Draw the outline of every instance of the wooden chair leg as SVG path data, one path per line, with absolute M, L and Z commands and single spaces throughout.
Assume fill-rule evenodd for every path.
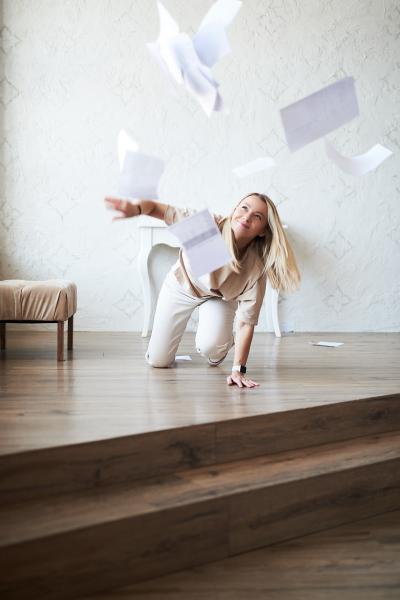
M 6 348 L 6 323 L 0 323 L 0 348 L 1 350 L 5 350 Z
M 57 324 L 57 361 L 63 361 L 64 359 L 64 321 L 58 321 Z
M 68 320 L 68 350 L 71 351 L 73 350 L 73 314 Z

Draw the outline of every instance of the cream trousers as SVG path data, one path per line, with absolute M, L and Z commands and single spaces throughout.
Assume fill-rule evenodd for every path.
M 199 319 L 195 342 L 197 351 L 207 358 L 210 365 L 215 366 L 223 360 L 234 343 L 233 330 L 233 324 L 238 301 L 227 301 L 215 297 L 199 298 L 190 294 L 180 284 L 171 270 L 166 277 L 161 289 L 157 304 L 151 337 L 146 355 L 146 359 L 151 366 L 160 368 L 173 366 L 178 347 L 190 317 L 195 308 L 199 307 Z

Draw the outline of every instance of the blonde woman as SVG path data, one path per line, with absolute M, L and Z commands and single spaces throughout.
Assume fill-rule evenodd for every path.
M 229 217 L 213 215 L 232 256 L 231 262 L 206 276 L 195 278 L 190 270 L 190 265 L 184 252 L 180 251 L 179 259 L 167 275 L 160 292 L 157 304 L 152 333 L 146 357 L 149 364 L 154 367 L 169 367 L 174 364 L 176 352 L 189 319 L 194 309 L 199 307 L 199 320 L 196 338 L 196 350 L 206 358 L 210 366 L 217 366 L 222 362 L 233 345 L 235 346 L 232 370 L 227 379 L 228 384 L 251 389 L 259 384 L 246 376 L 246 367 L 254 331 L 259 315 L 265 292 L 268 277 L 273 288 L 288 292 L 297 289 L 301 279 L 293 252 L 287 239 L 274 203 L 265 194 L 253 193 L 241 199 Z M 109 207 L 120 213 L 115 219 L 127 218 L 144 214 L 163 220 L 168 226 L 195 212 L 150 200 L 142 200 L 134 202 L 109 197 L 104 200 Z M 236 315 L 236 337 L 233 337 L 233 324 Z

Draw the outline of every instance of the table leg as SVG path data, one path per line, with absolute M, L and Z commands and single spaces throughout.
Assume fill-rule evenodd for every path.
M 0 323 L 0 348 L 1 350 L 5 350 L 6 348 L 6 323 Z
M 271 307 L 272 319 L 274 330 L 276 337 L 281 337 L 281 333 L 280 328 L 278 314 L 278 306 L 279 290 L 278 290 L 271 288 Z
M 61 321 L 57 322 L 57 361 L 62 362 L 64 359 L 64 321 Z
M 141 229 L 140 234 L 141 238 L 140 243 L 140 250 L 137 258 L 137 262 L 141 283 L 143 297 L 144 319 L 142 333 L 142 337 L 147 337 L 150 327 L 150 323 L 152 308 L 151 288 L 148 267 L 148 260 L 152 247 L 152 239 L 151 230 Z
M 68 350 L 71 351 L 73 350 L 73 314 L 68 320 Z
M 274 332 L 277 337 L 281 337 L 281 333 L 280 329 L 278 313 L 278 305 L 279 291 L 273 288 L 272 287 L 268 279 L 267 283 L 265 304 L 266 304 L 267 325 L 271 317 Z

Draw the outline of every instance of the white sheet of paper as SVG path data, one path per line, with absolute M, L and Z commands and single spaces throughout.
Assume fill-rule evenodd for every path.
M 199 58 L 203 64 L 210 68 L 231 51 L 227 36 L 224 27 L 216 23 L 210 23 L 199 30 L 193 39 L 193 44 Z
M 238 177 L 245 177 L 252 174 L 274 167 L 276 163 L 274 159 L 270 157 L 259 157 L 259 158 L 235 168 L 232 171 L 233 174 Z
M 180 66 L 177 62 L 170 42 L 179 34 L 179 27 L 177 23 L 159 0 L 157 4 L 159 14 L 160 30 L 158 40 L 155 42 L 146 44 L 148 48 L 156 59 L 158 64 L 162 66 L 164 72 L 170 76 L 173 82 L 179 83 L 183 82 L 182 74 Z
M 317 343 L 315 342 L 310 343 L 315 346 L 336 347 L 338 347 L 344 344 L 345 343 L 339 342 L 333 342 L 325 341 L 321 341 Z
M 120 171 L 122 171 L 123 165 L 127 151 L 137 152 L 139 148 L 138 144 L 129 136 L 125 130 L 120 130 L 118 137 L 117 147 L 118 149 L 118 155 L 120 167 Z
M 138 152 L 126 151 L 125 157 L 118 183 L 118 195 L 124 198 L 130 199 L 141 198 L 154 199 L 158 198 L 158 188 L 160 179 L 164 170 L 164 163 L 161 159 L 143 154 Z
M 184 81 L 187 90 L 194 96 L 208 116 L 214 111 L 218 110 L 217 104 L 218 92 L 218 84 L 213 77 L 209 68 L 202 64 L 195 50 L 192 42 L 187 34 L 182 33 L 175 37 L 172 43 L 176 57 L 181 67 Z
M 208 210 L 203 210 L 183 220 L 170 226 L 169 229 L 179 240 L 182 244 L 190 264 L 191 271 L 196 278 L 201 276 L 214 271 L 230 261 L 231 257 L 213 217 Z
M 176 355 L 175 358 L 176 361 L 190 361 L 192 360 L 190 356 L 188 355 Z
M 210 8 L 204 17 L 199 27 L 199 30 L 211 24 L 218 23 L 225 28 L 229 27 L 236 16 L 243 3 L 239 0 L 217 0 Z
M 170 90 L 176 97 L 177 93 L 177 84 L 161 55 L 160 49 L 158 44 L 155 42 L 153 43 L 148 43 L 146 44 L 149 51 L 150 52 L 162 71 L 166 80 L 169 85 Z
M 233 21 L 241 7 L 242 2 L 238 0 L 217 0 L 210 8 L 203 19 L 196 34 L 193 39 L 193 43 L 197 53 L 201 61 L 210 68 L 224 56 L 230 52 L 230 47 L 225 31 Z
M 335 163 L 340 169 L 348 174 L 355 176 L 361 176 L 375 169 L 393 154 L 389 149 L 379 144 L 377 144 L 372 147 L 365 153 L 352 157 L 346 157 L 339 153 L 333 145 L 326 139 L 324 140 L 326 153 L 329 159 Z
M 226 54 L 231 50 L 224 30 L 231 22 L 242 4 L 237 0 L 218 0 L 207 13 L 202 22 L 197 33 L 192 40 L 188 35 L 179 31 L 179 26 L 159 0 L 158 7 L 160 22 L 160 33 L 157 41 L 146 45 L 171 82 L 179 85 L 183 84 L 189 93 L 195 97 L 208 116 L 214 111 L 220 111 L 223 107 L 223 102 L 218 90 L 218 84 L 213 77 L 210 68 Z
M 353 77 L 346 77 L 294 103 L 280 110 L 280 113 L 289 149 L 293 152 L 335 130 L 356 117 L 359 113 L 358 104 L 355 89 L 355 83 Z

